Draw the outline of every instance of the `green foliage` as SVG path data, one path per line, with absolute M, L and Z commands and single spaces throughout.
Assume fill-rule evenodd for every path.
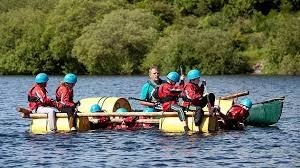
M 202 16 L 207 14 L 211 12 L 216 12 L 221 10 L 225 4 L 225 0 L 174 0 L 174 3 L 177 8 L 182 15 L 184 16 L 191 15 Z
M 163 73 L 166 73 L 173 70 L 177 69 L 181 65 L 186 66 L 187 70 L 194 68 L 200 68 L 204 74 L 230 74 L 243 72 L 247 72 L 249 69 L 244 58 L 242 58 L 238 51 L 235 47 L 232 39 L 229 34 L 219 29 L 214 29 L 200 30 L 193 28 L 184 28 L 180 30 L 173 30 L 165 32 L 167 35 L 159 40 L 157 44 L 149 55 L 148 54 L 143 65 L 145 70 L 149 65 L 154 64 L 160 66 Z
M 278 74 L 300 74 L 300 33 L 299 29 L 300 25 L 300 18 L 294 18 L 289 15 L 283 15 L 282 17 L 278 17 L 276 26 L 273 30 L 272 35 L 267 46 L 268 46 L 267 57 L 266 59 L 268 63 L 265 70 L 267 73 Z
M 10 12 L 4 13 L 0 15 L 0 56 L 1 54 L 0 63 L 0 74 L 8 74 L 23 73 L 27 74 L 34 73 L 39 70 L 45 71 L 49 70 L 47 63 L 49 58 L 46 56 L 44 56 L 46 52 L 41 42 L 40 37 L 44 29 L 43 24 L 44 26 L 44 16 L 42 12 L 37 10 L 29 9 L 23 9 L 19 10 L 11 10 Z M 45 66 L 41 67 L 44 63 Z
M 147 72 L 148 67 L 153 64 L 159 65 L 165 73 L 171 70 L 178 69 L 179 65 L 185 65 L 187 70 L 197 67 L 207 74 L 223 74 L 244 73 L 251 72 L 250 67 L 262 62 L 264 69 L 264 73 L 277 74 L 299 74 L 299 36 L 300 0 L 100 0 L 0 0 L 0 74 L 35 74 L 42 71 L 51 74 L 59 74 L 70 72 L 85 74 L 137 74 Z
M 145 0 L 137 4 L 137 7 L 140 8 L 145 9 L 150 11 L 156 16 L 160 17 L 161 20 L 165 22 L 165 25 L 169 25 L 173 23 L 173 19 L 174 20 L 176 15 L 172 5 L 169 3 L 163 1 L 157 0 L 156 1 L 150 0 Z
M 83 63 L 91 74 L 124 74 L 139 73 L 139 65 L 144 57 L 158 37 L 158 30 L 160 26 L 159 19 L 150 13 L 143 10 L 135 9 L 137 10 L 116 10 L 111 13 L 104 16 L 103 20 L 91 25 L 85 29 L 84 34 L 76 40 L 74 50 L 73 48 L 73 53 L 81 63 Z

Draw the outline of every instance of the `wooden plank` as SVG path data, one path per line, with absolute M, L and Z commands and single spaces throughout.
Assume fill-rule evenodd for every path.
M 243 96 L 249 95 L 249 91 L 244 91 L 246 92 L 240 92 L 231 94 L 226 96 L 220 97 L 219 98 L 219 99 L 224 100 L 232 99 L 235 98 Z
M 98 113 L 77 113 L 77 116 L 80 117 L 97 117 L 106 116 L 113 117 L 132 116 L 137 116 L 154 117 L 174 117 L 178 116 L 178 113 L 176 112 L 125 112 L 121 113 L 113 112 L 100 112 Z M 25 118 L 47 118 L 47 114 L 37 113 L 26 114 L 22 113 L 23 114 L 22 117 Z M 56 113 L 56 117 L 59 118 L 67 118 L 67 114 L 65 113 Z M 194 116 L 194 112 L 186 112 L 186 115 L 189 116 Z M 208 111 L 203 114 L 205 115 L 209 115 Z

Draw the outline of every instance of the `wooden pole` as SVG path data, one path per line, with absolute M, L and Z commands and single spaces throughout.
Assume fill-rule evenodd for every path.
M 113 112 L 108 113 L 106 112 L 100 112 L 98 113 L 77 113 L 77 116 L 80 117 L 103 117 L 101 116 L 115 117 L 134 116 L 154 117 L 177 117 L 179 113 L 175 112 L 150 112 L 152 113 L 146 112 L 126 112 L 121 113 Z M 25 114 L 21 117 L 26 118 L 47 118 L 47 114 L 38 113 L 34 113 L 32 114 Z M 59 118 L 67 118 L 67 114 L 65 113 L 56 113 L 56 117 Z M 189 116 L 194 116 L 194 112 L 187 112 L 186 115 Z M 205 115 L 209 115 L 209 113 L 205 111 Z
M 249 95 L 249 91 L 244 91 L 246 92 L 240 92 L 236 93 L 221 97 L 219 97 L 219 99 L 224 100 L 232 99 L 238 97 Z

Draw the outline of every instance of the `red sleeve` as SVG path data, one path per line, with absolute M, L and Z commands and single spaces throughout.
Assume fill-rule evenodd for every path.
M 203 95 L 201 93 L 197 93 L 197 92 L 196 88 L 192 85 L 187 85 L 185 89 L 185 93 L 188 98 L 192 100 L 198 99 L 202 98 Z
M 59 90 L 61 97 L 60 103 L 63 105 L 70 107 L 75 105 L 75 103 L 69 99 L 70 97 L 70 91 L 65 87 L 61 87 Z
M 49 105 L 53 104 L 51 103 L 51 99 L 48 97 L 47 96 L 45 91 L 43 91 L 43 89 L 39 87 L 38 86 L 35 90 L 35 93 L 36 95 L 39 99 L 44 105 Z

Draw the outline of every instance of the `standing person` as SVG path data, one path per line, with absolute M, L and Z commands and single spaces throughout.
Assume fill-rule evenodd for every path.
M 181 76 L 176 72 L 170 72 L 167 76 L 167 82 L 160 85 L 157 95 L 154 93 L 153 92 L 153 96 L 158 99 L 162 104 L 163 111 L 167 112 L 170 111 L 174 111 L 178 112 L 178 114 L 179 118 L 183 125 L 185 131 L 189 131 L 188 125 L 187 124 L 187 120 L 184 112 L 182 107 L 179 106 L 178 103 L 179 96 L 181 93 L 183 89 L 184 85 L 184 75 L 181 75 Z M 178 82 L 179 82 L 179 86 L 175 84 Z
M 70 73 L 65 75 L 64 80 L 61 84 L 57 87 L 55 95 L 56 95 L 57 107 L 60 111 L 68 114 L 69 126 L 71 130 L 72 131 L 76 131 L 76 106 L 79 105 L 79 100 L 76 104 L 73 100 L 73 88 L 75 85 L 77 81 L 77 76 L 74 74 Z
M 252 106 L 252 102 L 251 100 L 246 98 L 246 99 L 241 100 L 240 104 L 236 104 L 231 107 L 228 111 L 226 115 L 219 113 L 220 115 L 219 124 L 221 128 L 226 129 L 240 129 L 244 127 L 244 122 L 249 115 L 249 110 L 250 110 Z
M 182 97 L 183 101 L 182 105 L 188 109 L 196 109 L 195 118 L 195 125 L 200 125 L 201 119 L 202 115 L 203 117 L 203 112 L 202 108 L 208 105 L 211 114 L 213 109 L 215 100 L 215 96 L 212 92 L 204 96 L 204 90 L 206 85 L 206 81 L 202 81 L 201 85 L 199 87 L 199 85 L 201 74 L 200 70 L 195 69 L 188 71 L 187 77 L 189 81 L 186 85 L 185 84 L 184 90 L 182 93 Z
M 158 67 L 154 66 L 151 66 L 149 70 L 149 79 L 143 86 L 141 92 L 140 99 L 144 100 L 146 101 L 140 101 L 140 104 L 146 107 L 144 109 L 143 111 L 145 112 L 149 112 L 156 111 L 155 106 L 157 105 L 153 102 L 158 102 L 152 97 L 152 93 L 155 88 L 160 86 L 161 84 L 167 82 L 161 79 L 160 78 L 160 73 Z
M 46 88 L 48 80 L 49 80 L 48 75 L 44 73 L 39 73 L 35 78 L 35 83 L 31 88 L 28 93 L 29 110 L 30 109 L 31 109 L 33 113 L 46 113 L 48 117 L 48 121 L 49 125 L 51 131 L 54 132 L 57 130 L 56 123 L 56 115 L 55 113 L 59 111 L 55 108 L 55 101 L 49 97 L 47 97 L 47 92 Z

